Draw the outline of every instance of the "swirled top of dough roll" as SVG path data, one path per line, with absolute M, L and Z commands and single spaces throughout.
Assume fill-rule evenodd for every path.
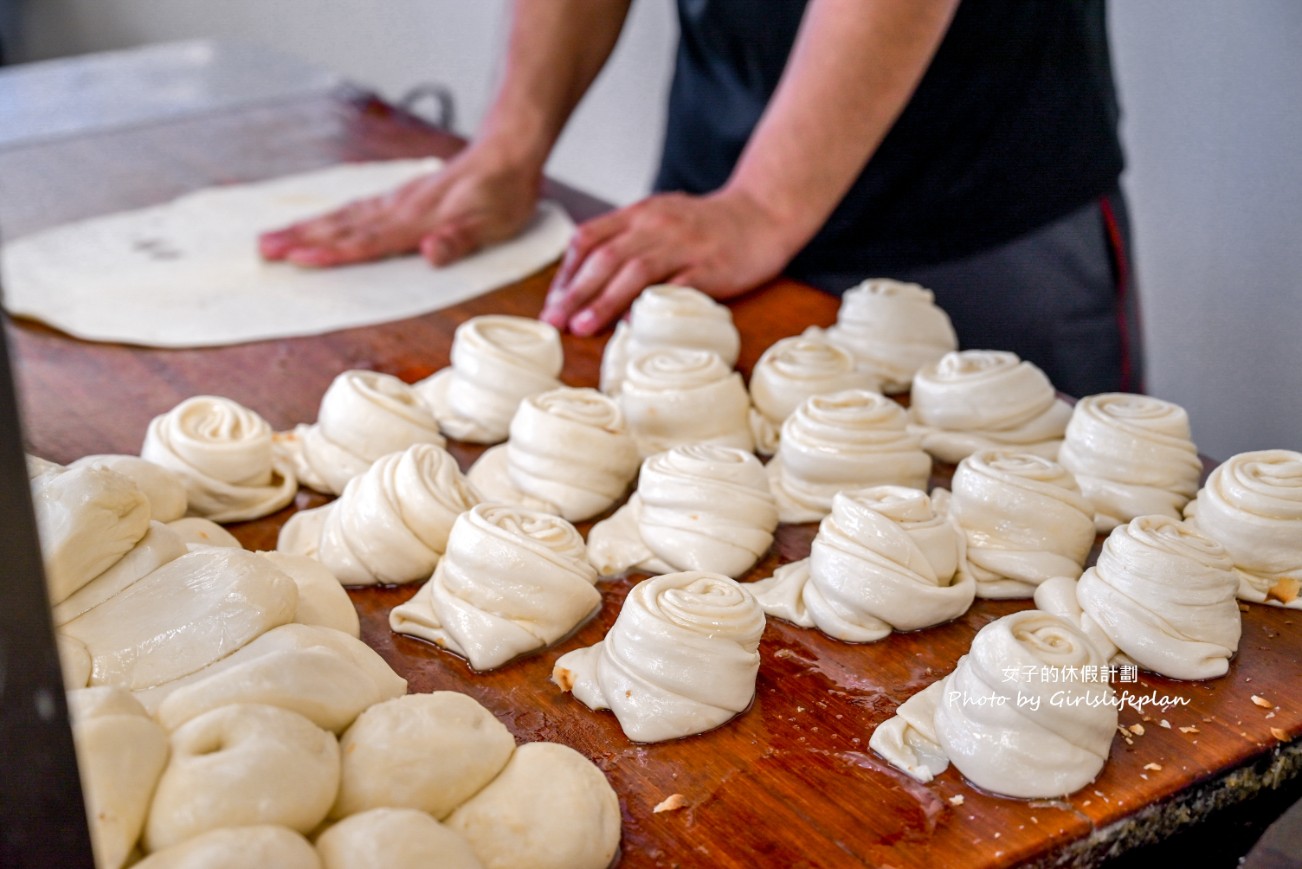
M 749 421 L 750 399 L 740 375 L 734 371 L 713 351 L 695 349 L 669 348 L 647 352 L 629 362 L 619 400 L 642 455 L 647 456 L 688 442 L 713 442 L 749 451 L 755 447 Z
M 1302 608 L 1302 487 L 1302 452 L 1279 449 L 1239 453 L 1216 468 L 1187 510 L 1191 524 L 1226 548 L 1240 575 L 1240 597 L 1255 601 Z
M 552 679 L 593 709 L 612 708 L 628 738 L 641 742 L 655 742 L 701 732 L 720 725 L 748 707 L 753 698 L 759 662 L 758 642 L 765 625 L 764 613 L 746 588 L 724 575 L 689 571 L 663 575 L 638 583 L 629 594 L 614 625 L 600 644 L 565 654 L 556 663 Z
M 965 570 L 976 576 L 978 596 L 1001 598 L 1031 597 L 1036 585 L 1053 576 L 1078 577 L 1095 538 L 1092 507 L 1082 495 L 1074 478 L 1058 463 L 1036 455 L 1005 450 L 983 450 L 964 459 L 954 473 L 948 510 L 967 538 Z
M 1191 437 L 1187 413 L 1176 404 L 1148 396 L 1124 393 L 1107 393 L 1084 397 L 1075 404 L 1057 460 L 1075 475 L 1084 493 L 1094 506 L 1098 529 L 1104 532 L 1139 515 L 1163 514 L 1179 519 L 1181 509 L 1196 490 L 1202 465 Z
M 878 393 L 861 390 L 848 391 L 811 396 L 784 422 L 777 457 L 767 465 L 771 484 L 783 522 L 818 521 L 830 511 L 833 494 L 840 490 L 890 484 L 924 488 L 931 471 L 932 460 L 922 449 L 918 437 L 907 431 L 907 412 L 896 402 Z
M 915 372 L 958 346 L 957 338 L 948 315 L 935 304 L 933 292 L 917 284 L 880 278 L 866 280 L 843 294 L 836 324 L 828 330 L 829 338 L 852 352 L 859 361 L 878 374 L 886 391 L 895 392 L 907 390 Z
M 1119 714 L 1106 680 L 1088 675 L 1107 672 L 1106 660 L 1081 631 L 1065 619 L 1032 609 L 1004 617 L 984 627 L 973 640 L 971 649 L 948 678 L 935 717 L 936 731 L 944 751 L 962 774 L 979 787 L 999 794 L 1027 798 L 1061 796 L 1076 791 L 1094 779 L 1106 762 Z
M 598 575 L 588 562 L 583 538 L 568 521 L 553 515 L 504 504 L 483 503 L 462 514 L 454 524 L 446 552 L 428 583 L 411 599 L 390 612 L 390 625 L 395 631 L 423 638 L 466 657 L 477 670 L 493 669 L 526 652 L 539 649 L 564 637 L 600 605 L 601 595 L 594 587 Z
M 287 505 L 297 491 L 297 478 L 290 463 L 275 459 L 271 427 L 259 414 L 226 397 L 204 395 L 190 398 L 150 422 L 141 452 L 142 458 L 178 473 L 186 485 L 190 513 L 218 522 L 244 521 L 265 516 Z
M 956 462 L 980 448 L 1006 446 L 1055 458 L 1071 413 L 1071 407 L 1057 397 L 1051 382 L 1038 367 L 1006 351 L 968 350 L 945 354 L 940 360 L 919 370 L 912 383 L 910 413 L 927 451 L 944 461 Z
M 859 365 L 849 351 L 833 343 L 820 332 L 812 331 L 806 334 L 782 339 L 770 346 L 759 359 L 752 372 L 749 385 L 751 397 L 758 417 L 754 422 L 757 442 L 763 452 L 774 453 L 781 423 L 794 412 L 804 400 L 813 395 L 839 392 L 850 389 L 878 390 L 881 384 L 877 376 Z
M 479 501 L 478 492 L 466 481 L 454 458 L 434 444 L 416 444 L 401 452 L 382 457 L 363 473 L 349 481 L 339 499 L 322 507 L 294 514 L 282 528 L 277 546 L 280 551 L 317 558 L 345 585 L 412 582 L 428 579 L 447 544 L 447 538 L 456 517 Z
M 734 366 L 739 355 L 740 339 L 729 309 L 696 289 L 671 285 L 654 285 L 642 291 L 631 306 L 629 319 L 619 324 L 603 352 L 601 371 L 601 390 L 612 395 L 619 393 L 628 362 L 651 350 L 674 347 L 710 350 L 718 354 L 728 368 Z
M 1224 675 L 1241 636 L 1241 616 L 1235 597 L 1239 584 L 1228 553 L 1220 544 L 1202 535 L 1188 524 L 1163 516 L 1144 516 L 1118 527 L 1107 537 L 1096 564 L 1084 573 L 1077 587 L 1077 597 L 1084 612 L 1127 657 L 1145 669 L 1178 679 L 1205 679 Z
M 457 327 L 451 350 L 451 366 L 416 384 L 414 388 L 430 407 L 444 432 L 456 439 L 479 443 L 494 443 L 505 439 L 512 416 L 522 398 L 562 386 L 558 378 L 564 361 L 559 333 L 553 326 L 537 319 L 505 315 L 486 315 L 472 318 Z
M 293 431 L 276 434 L 275 441 L 276 450 L 291 461 L 301 483 L 317 490 L 338 495 L 349 480 L 362 472 L 380 457 L 404 450 L 415 443 L 430 443 L 442 447 L 446 443 L 432 414 L 412 387 L 392 375 L 369 370 L 349 370 L 338 375 L 323 394 L 315 425 L 299 425 Z
M 870 642 L 882 639 L 894 630 L 915 630 L 948 621 L 964 613 L 973 602 L 974 584 L 970 577 L 955 578 L 960 550 L 959 531 L 934 509 L 926 492 L 899 486 L 880 486 L 840 492 L 834 497 L 831 514 L 820 524 L 809 558 L 784 565 L 771 577 L 749 585 L 767 614 L 807 627 L 816 627 L 831 636 L 853 642 Z

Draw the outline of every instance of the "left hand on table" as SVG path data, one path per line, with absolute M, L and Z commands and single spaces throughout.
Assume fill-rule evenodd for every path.
M 579 225 L 550 290 L 539 318 L 561 329 L 585 336 L 595 334 L 625 311 L 643 289 L 653 284 L 668 283 L 691 286 L 717 299 L 733 297 L 776 276 L 796 252 L 780 219 L 748 194 L 726 190 L 701 197 L 678 193 L 660 194 Z

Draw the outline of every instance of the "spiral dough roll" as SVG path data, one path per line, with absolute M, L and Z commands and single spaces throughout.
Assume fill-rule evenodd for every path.
M 888 636 L 893 630 L 914 630 L 946 622 L 964 613 L 973 601 L 975 586 L 970 576 L 957 575 L 961 544 L 959 531 L 934 510 L 925 491 L 896 486 L 883 486 L 837 493 L 831 514 L 820 524 L 809 558 L 781 566 L 773 577 L 748 585 L 767 613 L 805 627 L 816 627 L 833 637 L 852 642 L 872 642 Z
M 758 642 L 765 626 L 765 616 L 754 598 L 740 583 L 719 574 L 691 571 L 654 577 L 634 586 L 612 628 L 599 644 L 567 653 L 557 660 L 552 679 L 592 709 L 612 709 L 626 736 L 637 742 L 655 742 L 699 733 L 717 727 L 746 709 L 753 700 L 759 664 Z
M 613 396 L 619 394 L 629 362 L 649 351 L 672 347 L 708 350 L 718 354 L 727 367 L 735 366 L 739 354 L 740 338 L 729 309 L 698 290 L 688 287 L 669 285 L 654 285 L 643 290 L 631 305 L 629 319 L 619 322 L 603 353 L 600 375 L 600 390 Z
M 619 399 L 642 456 L 648 456 L 681 444 L 709 442 L 751 451 L 755 448 L 749 420 L 750 398 L 740 375 L 729 367 L 717 354 L 707 350 L 673 348 L 651 351 L 629 362 Z
M 263 517 L 286 506 L 296 494 L 298 483 L 292 464 L 274 455 L 272 429 L 260 415 L 230 399 L 216 396 L 195 396 L 150 421 L 140 457 L 179 474 L 187 491 L 189 513 L 219 523 L 244 521 Z
M 447 550 L 430 580 L 411 600 L 390 612 L 392 630 L 425 639 L 467 658 L 476 671 L 493 669 L 524 653 L 545 647 L 565 636 L 598 608 L 602 598 L 594 586 L 598 576 L 587 560 L 583 539 L 570 523 L 553 515 L 500 504 L 480 504 L 460 516 L 453 527 Z
M 828 330 L 829 339 L 853 353 L 859 362 L 883 381 L 883 389 L 891 393 L 907 391 L 914 375 L 919 369 L 936 361 L 945 353 L 957 349 L 958 342 L 949 316 L 935 304 L 933 293 L 917 284 L 879 278 L 867 280 L 843 294 L 836 324 Z

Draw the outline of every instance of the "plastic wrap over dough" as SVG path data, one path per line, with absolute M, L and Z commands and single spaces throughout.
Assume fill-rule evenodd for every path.
M 382 457 L 347 483 L 340 498 L 323 506 L 294 514 L 282 528 L 277 545 L 278 551 L 316 558 L 345 585 L 400 584 L 428 579 L 447 545 L 448 536 L 456 517 L 479 501 L 479 495 L 463 476 L 455 460 L 444 449 L 432 444 L 416 444 L 401 452 Z
M 425 813 L 414 809 L 378 808 L 351 816 L 329 827 L 316 838 L 316 847 L 324 869 L 459 869 L 481 869 L 482 865 L 465 838 Z
M 188 505 L 188 494 L 184 480 L 178 473 L 151 461 L 136 456 L 119 454 L 100 454 L 83 457 L 69 464 L 69 468 L 99 465 L 106 467 L 131 479 L 148 498 L 151 509 L 151 518 L 156 521 L 166 523 L 185 516 Z
M 486 869 L 605 869 L 614 861 L 621 834 L 621 817 L 617 795 L 601 771 L 592 762 L 569 747 L 555 743 L 537 742 L 519 746 L 500 776 L 450 815 L 446 825 L 465 836 Z
M 69 693 L 69 709 L 72 719 L 72 729 L 97 869 L 117 869 L 125 865 L 142 832 L 155 786 L 166 765 L 169 751 L 167 734 L 125 690 L 113 687 L 81 688 Z
M 466 442 L 491 444 L 506 440 L 511 420 L 521 400 L 529 396 L 561 387 L 559 377 L 563 364 L 563 353 L 559 333 L 552 325 L 535 319 L 504 315 L 486 315 L 472 318 L 457 327 L 451 349 L 451 365 L 415 384 L 414 388 L 433 413 L 442 431 L 449 437 Z
M 228 398 L 213 396 L 195 396 L 150 421 L 141 451 L 142 458 L 179 474 L 188 492 L 188 513 L 222 523 L 243 521 L 264 517 L 286 506 L 295 496 L 298 484 L 292 464 L 273 454 L 271 427 L 259 414 Z
M 229 869 L 233 867 L 274 867 L 278 869 L 323 869 L 316 850 L 301 833 L 277 825 L 251 825 L 210 830 L 172 846 L 156 851 L 132 866 L 132 869 Z
M 645 459 L 639 474 L 637 492 L 610 518 L 594 526 L 588 534 L 588 557 L 602 575 L 612 576 L 633 568 L 659 574 L 692 569 L 718 573 L 737 578 L 751 568 L 770 546 L 779 519 L 764 467 L 752 453 L 708 443 L 677 447 Z
M 1138 516 L 1159 514 L 1176 518 L 1197 489 L 1203 465 L 1192 440 L 1186 410 L 1170 402 L 1148 396 L 1123 393 L 1106 393 L 1085 397 L 1075 404 L 1057 461 L 1075 476 L 1082 492 L 1094 507 L 1096 528 L 1102 534 Z
M 294 582 L 265 559 L 243 550 L 211 549 L 189 553 L 164 565 L 115 596 L 62 627 L 63 632 L 85 644 L 93 663 L 91 685 L 115 684 L 135 691 L 183 677 L 234 651 L 270 629 L 292 620 L 299 596 Z
M 1302 451 L 1268 450 L 1237 454 L 1213 470 L 1205 486 L 1187 509 L 1188 521 L 1202 533 L 1224 545 L 1239 575 L 1239 595 L 1243 600 L 1302 609 Z
M 637 742 L 656 742 L 702 732 L 723 724 L 746 709 L 753 700 L 759 663 L 758 643 L 765 624 L 764 612 L 746 587 L 723 575 L 692 571 L 662 575 L 636 584 L 628 595 L 613 626 L 600 643 L 566 653 L 557 660 L 551 679 L 592 709 L 612 709 L 626 736 Z
M 324 820 L 338 790 L 340 773 L 339 743 L 334 736 L 298 714 L 281 708 L 252 704 L 240 704 L 218 707 L 184 724 L 171 734 L 171 757 L 157 786 L 143 837 L 147 850 L 163 849 L 205 832 L 226 827 L 272 824 L 307 834 Z
M 962 459 L 952 478 L 952 496 L 947 499 L 949 518 L 957 524 L 966 538 L 965 556 L 959 571 L 975 577 L 977 597 L 1001 599 L 1032 597 L 1036 586 L 1052 576 L 1078 577 L 1096 537 L 1092 507 L 1081 493 L 1073 477 L 1056 462 L 1033 454 L 989 449 Z
M 993 448 L 1013 449 L 1056 459 L 1073 408 L 1057 397 L 1051 382 L 1039 368 L 1007 351 L 968 350 L 948 353 L 937 362 L 918 371 L 910 392 L 912 428 L 922 439 L 923 449 L 941 461 L 956 463 L 976 451 Z
M 740 351 L 740 336 L 733 322 L 730 309 L 690 286 L 654 285 L 643 290 L 632 303 L 628 319 L 618 323 L 603 352 L 600 374 L 600 390 L 611 395 L 619 395 L 628 363 L 648 351 L 672 347 L 708 350 L 716 353 L 729 368 L 735 366 Z
M 555 513 L 574 523 L 601 514 L 623 496 L 637 471 L 639 456 L 624 415 L 615 401 L 593 389 L 567 387 L 530 397 L 522 401 L 512 421 L 508 443 L 489 449 L 474 463 L 467 476 L 482 498 Z
M 767 465 L 772 490 L 778 505 L 781 522 L 793 523 L 819 521 L 831 511 L 833 495 L 842 490 L 892 484 L 924 489 L 930 476 L 932 460 L 922 449 L 918 438 L 907 431 L 907 413 L 900 404 L 877 393 L 858 389 L 810 397 L 785 421 L 777 454 Z
M 30 484 L 49 594 L 52 605 L 61 603 L 131 551 L 150 529 L 150 508 L 146 496 L 130 479 L 105 467 L 93 466 L 74 469 L 48 471 L 32 479 Z
M 827 330 L 829 339 L 852 352 L 862 365 L 875 372 L 882 382 L 884 391 L 891 393 L 907 391 L 914 375 L 919 369 L 936 361 L 945 353 L 958 349 L 957 338 L 948 315 L 934 303 L 934 293 L 916 284 L 879 278 L 866 280 L 843 294 L 835 325 Z
M 758 451 L 769 456 L 776 452 L 783 422 L 810 396 L 854 389 L 879 391 L 881 383 L 875 374 L 861 367 L 849 351 L 833 343 L 821 331 L 812 329 L 802 335 L 780 339 L 763 352 L 751 373 L 749 388 L 752 403 L 751 422 Z
M 441 447 L 446 444 L 435 419 L 413 388 L 394 376 L 377 371 L 349 370 L 337 375 L 322 397 L 316 423 L 298 425 L 292 431 L 275 433 L 273 443 L 277 454 L 289 462 L 301 484 L 327 494 L 340 495 L 349 479 L 362 473 L 376 460 L 391 453 L 400 452 L 417 443 L 430 443 Z
M 355 687 L 361 683 L 372 687 L 343 698 L 342 710 L 352 709 L 351 715 L 336 711 L 313 721 L 328 730 L 343 726 L 373 702 L 406 693 L 407 684 L 377 652 L 355 637 L 324 626 L 289 623 L 270 630 L 225 657 L 181 678 L 135 692 L 135 696 L 152 714 L 174 726 L 221 702 L 221 698 L 286 679 L 274 671 L 276 661 L 291 661 L 301 652 L 324 650 L 335 662 L 327 666 L 332 672 L 314 677 L 313 682 L 345 674 L 344 680 Z M 314 696 L 314 684 L 286 685 L 288 690 L 272 702 L 264 690 L 260 702 L 284 706 L 306 714 L 310 706 L 331 710 L 329 701 L 338 695 L 337 687 L 326 685 L 318 696 Z M 165 714 L 159 711 L 171 695 L 207 681 L 212 692 L 207 687 L 192 693 Z M 237 670 L 237 674 L 230 677 L 216 678 L 228 670 Z M 258 660 L 265 656 L 273 660 L 265 663 Z M 346 719 L 342 726 L 336 722 Z
M 358 718 L 342 737 L 342 785 L 330 816 L 340 819 L 380 807 L 417 809 L 441 820 L 493 780 L 503 770 L 516 748 L 513 736 L 486 708 L 467 695 L 450 691 L 406 695 L 372 706 Z
M 1241 639 L 1241 615 L 1235 597 L 1239 582 L 1226 549 L 1182 522 L 1163 516 L 1139 517 L 1115 529 L 1106 539 L 1096 564 L 1085 571 L 1076 587 L 1076 596 L 1087 620 L 1104 633 L 1123 655 L 1145 669 L 1177 679 L 1207 679 L 1224 675 Z
M 1107 682 L 1108 667 L 1100 651 L 1069 620 L 1031 609 L 1000 618 L 981 629 L 951 675 L 907 700 L 892 718 L 875 729 L 868 745 L 898 768 L 925 782 L 941 770 L 947 757 L 973 785 L 994 793 L 1017 798 L 1053 798 L 1073 793 L 1095 779 L 1105 763 L 1119 719 L 1115 693 Z
M 584 540 L 571 524 L 553 515 L 502 504 L 481 504 L 461 515 L 454 525 L 447 552 L 429 581 L 409 600 L 390 611 L 390 626 L 394 631 L 424 639 L 465 657 L 476 670 L 494 669 L 522 654 L 548 646 L 567 635 L 600 606 L 601 596 L 595 587 L 597 572 L 588 562 Z
M 711 350 L 666 348 L 645 353 L 629 361 L 619 399 L 640 452 L 643 457 L 683 444 L 707 442 L 753 451 L 755 445 L 750 426 L 750 397 L 740 375 Z
M 934 510 L 927 493 L 906 487 L 886 486 L 837 493 L 831 514 L 821 522 L 808 558 L 781 566 L 772 577 L 747 585 L 767 614 L 807 627 L 816 627 L 831 636 L 851 642 L 874 642 L 897 630 L 916 630 L 949 621 L 965 613 L 974 599 L 975 585 L 971 577 L 957 574 L 963 541 L 957 529 Z
M 156 521 L 151 521 L 148 532 L 120 559 L 52 609 L 52 618 L 55 625 L 60 626 L 89 611 L 165 564 L 187 553 L 187 548 L 181 537 L 168 527 Z

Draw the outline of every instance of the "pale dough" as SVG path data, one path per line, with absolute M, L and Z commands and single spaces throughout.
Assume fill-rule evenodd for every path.
M 3 252 L 5 307 L 12 315 L 36 318 L 80 338 L 162 347 L 214 346 L 289 336 L 308 335 L 402 319 L 437 310 L 528 276 L 561 255 L 574 228 L 559 206 L 545 202 L 524 233 L 455 264 L 435 269 L 415 254 L 342 268 L 308 269 L 259 259 L 256 234 L 332 209 L 354 199 L 384 192 L 442 165 L 429 158 L 340 165 L 267 181 L 201 190 L 162 205 L 64 225 L 7 244 Z
M 375 808 L 349 817 L 329 827 L 316 838 L 315 844 L 324 869 L 431 869 L 481 869 L 482 865 L 464 837 L 440 823 L 428 814 L 415 809 Z
M 600 769 L 575 750 L 559 743 L 539 742 L 520 746 L 499 776 L 455 811 L 445 823 L 467 838 L 486 869 L 608 869 L 616 854 L 622 829 L 618 797 Z
M 167 523 L 186 515 L 188 504 L 188 496 L 184 482 L 177 473 L 158 464 L 136 456 L 117 454 L 103 454 L 83 457 L 69 464 L 69 468 L 102 465 L 133 480 L 150 501 L 151 517 L 155 521 Z
M 663 348 L 644 353 L 630 360 L 626 367 L 619 400 L 638 448 L 643 457 L 683 444 L 706 442 L 753 451 L 755 446 L 750 424 L 750 397 L 740 375 L 714 351 L 685 348 Z
M 274 825 L 250 825 L 210 830 L 172 846 L 154 852 L 138 863 L 132 865 L 132 869 L 231 869 L 235 867 L 274 867 L 278 869 L 323 869 L 317 852 L 302 834 L 286 827 Z
M 338 819 L 380 807 L 417 809 L 441 820 L 500 774 L 516 748 L 513 735 L 486 708 L 467 695 L 447 690 L 426 694 L 410 694 L 372 706 L 360 715 L 342 737 L 342 783 L 330 816 Z

